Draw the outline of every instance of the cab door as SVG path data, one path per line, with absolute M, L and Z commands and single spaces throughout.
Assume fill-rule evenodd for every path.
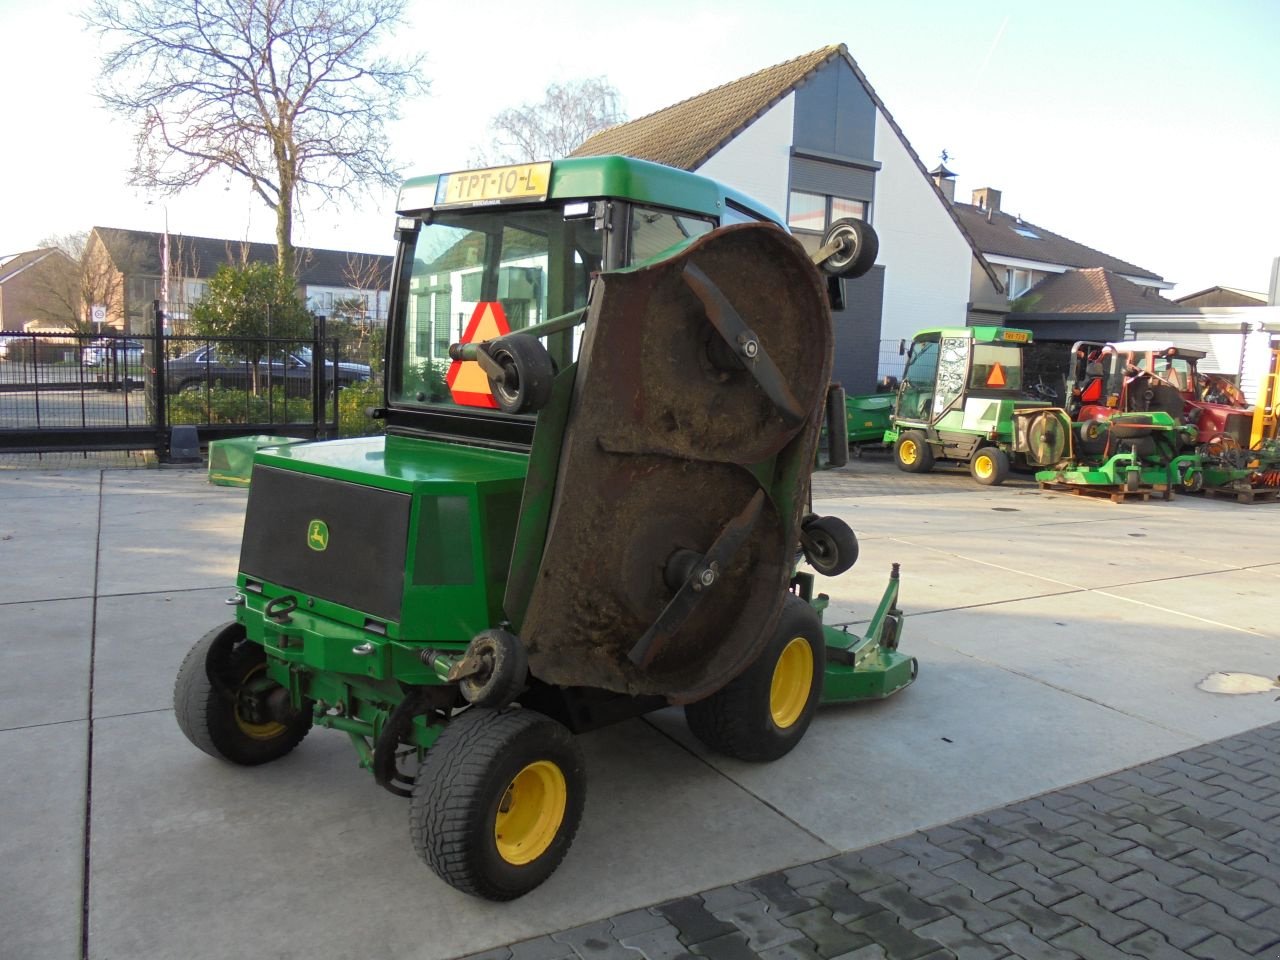
M 918 339 L 912 343 L 895 403 L 894 414 L 895 419 L 926 424 L 932 419 L 932 414 L 940 349 L 940 341 L 936 336 L 929 339 Z

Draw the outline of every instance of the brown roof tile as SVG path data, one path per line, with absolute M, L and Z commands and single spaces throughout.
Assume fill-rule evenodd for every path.
M 569 155 L 574 157 L 620 155 L 648 160 L 687 170 L 694 170 L 819 68 L 843 52 L 843 45 L 831 45 L 723 85 L 632 121 L 610 128 L 591 137 Z
M 1020 312 L 1037 315 L 1060 314 L 1170 314 L 1199 312 L 1162 298 L 1156 288 L 1140 286 L 1109 270 L 1095 267 L 1051 275 L 1037 284 L 1021 299 L 1027 309 Z
M 1158 274 L 1101 252 L 1004 212 L 993 212 L 968 204 L 956 203 L 953 211 L 984 254 L 1006 256 L 1079 268 L 1101 267 L 1122 274 L 1157 280 L 1164 279 Z M 1017 229 L 1033 233 L 1033 238 L 1017 232 Z

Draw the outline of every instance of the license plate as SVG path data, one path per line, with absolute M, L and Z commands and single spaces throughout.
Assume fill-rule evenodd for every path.
M 485 205 L 517 201 L 544 200 L 548 193 L 551 168 L 551 162 L 544 162 L 451 173 L 440 177 L 437 184 L 436 206 Z
M 1023 331 L 1015 331 L 1007 330 L 1003 332 L 1003 339 L 1012 342 L 1028 342 L 1028 334 Z

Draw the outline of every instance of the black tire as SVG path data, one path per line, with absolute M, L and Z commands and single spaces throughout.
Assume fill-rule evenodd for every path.
M 872 268 L 878 254 L 878 238 L 873 228 L 866 222 L 852 218 L 843 218 L 833 222 L 823 236 L 822 247 L 837 239 L 844 241 L 844 248 L 818 265 L 826 275 L 850 279 L 862 276 Z
M 978 449 L 971 458 L 970 463 L 971 476 L 980 484 L 991 486 L 1000 485 L 1009 476 L 1010 465 L 1008 456 L 1001 448 L 990 446 L 985 446 Z
M 246 639 L 244 629 L 240 624 L 232 622 L 210 631 L 192 647 L 179 669 L 174 690 L 174 708 L 178 725 L 191 743 L 211 756 L 240 765 L 253 766 L 277 760 L 292 751 L 306 735 L 312 725 L 312 715 L 307 706 L 280 721 L 268 719 L 258 722 L 247 716 L 246 684 L 265 671 L 266 659 L 263 647 Z
M 486 346 L 488 354 L 505 372 L 501 379 L 489 378 L 490 387 L 499 409 L 508 414 L 534 412 L 546 405 L 550 398 L 554 376 L 554 367 L 550 355 L 540 341 L 531 336 L 517 333 L 499 338 Z
M 528 658 L 524 646 L 516 636 L 507 631 L 495 628 L 481 632 L 469 644 L 466 655 L 480 657 L 487 666 L 483 673 L 461 680 L 458 686 L 463 698 L 475 706 L 498 709 L 512 703 L 525 686 L 528 672 Z
M 840 518 L 828 516 L 818 516 L 807 519 L 802 525 L 801 542 L 806 561 L 820 574 L 829 577 L 836 576 L 850 569 L 856 562 L 859 552 L 859 545 L 854 531 Z
M 909 430 L 902 433 L 895 442 L 894 447 L 895 462 L 901 471 L 916 473 L 930 472 L 934 468 L 935 459 L 925 436 L 921 431 Z
M 726 686 L 706 699 L 684 706 L 686 720 L 693 734 L 711 749 L 737 759 L 755 762 L 772 761 L 785 755 L 800 742 L 812 720 L 820 700 L 825 662 L 825 645 L 820 617 L 806 601 L 788 594 L 775 633 L 756 661 Z
M 1202 491 L 1204 486 L 1204 473 L 1198 466 L 1186 465 L 1179 470 L 1178 485 L 1180 491 L 1184 493 L 1198 493 Z
M 586 791 L 585 766 L 580 747 L 565 726 L 533 710 L 471 708 L 451 720 L 426 756 L 415 782 L 410 811 L 411 836 L 416 852 L 441 879 L 462 892 L 498 901 L 512 900 L 534 889 L 551 875 L 566 854 L 581 821 Z

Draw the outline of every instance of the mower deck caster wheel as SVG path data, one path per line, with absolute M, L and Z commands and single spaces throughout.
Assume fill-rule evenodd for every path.
M 241 765 L 252 766 L 277 760 L 293 750 L 308 733 L 313 719 L 306 700 L 299 711 L 290 711 L 283 688 L 266 678 L 266 654 L 261 646 L 246 639 L 244 627 L 233 621 L 209 632 L 193 646 L 180 667 L 174 689 L 174 711 L 181 730 L 194 745 L 211 756 Z
M 411 835 L 415 850 L 440 878 L 462 892 L 497 901 L 514 900 L 535 888 L 552 874 L 567 852 L 579 825 L 585 801 L 586 781 L 583 756 L 574 736 L 563 725 L 540 713 L 528 709 L 495 710 L 472 707 L 451 720 L 427 754 L 415 782 L 410 811 Z
M 859 553 L 858 541 L 854 532 L 842 519 L 830 516 L 813 516 L 802 522 L 800 540 L 806 561 L 819 573 L 829 577 L 836 576 L 848 570 L 856 563 Z
M 686 721 L 697 738 L 717 752 L 746 761 L 770 761 L 784 756 L 800 742 L 816 711 L 819 702 L 825 665 L 825 644 L 821 620 L 809 604 L 788 593 L 775 633 L 752 665 L 730 683 L 706 699 L 684 706 Z
M 497 405 L 503 412 L 511 414 L 535 412 L 543 407 L 550 399 L 555 371 L 551 358 L 545 347 L 533 336 L 517 333 L 501 337 L 486 345 L 489 356 L 504 371 L 501 378 L 489 377 L 491 391 Z
M 523 645 L 516 636 L 507 631 L 495 628 L 484 631 L 474 637 L 468 646 L 464 660 L 477 659 L 481 665 L 481 671 L 459 680 L 459 689 L 464 699 L 472 705 L 497 709 L 509 705 L 520 693 L 526 682 L 528 671 L 528 657 Z

